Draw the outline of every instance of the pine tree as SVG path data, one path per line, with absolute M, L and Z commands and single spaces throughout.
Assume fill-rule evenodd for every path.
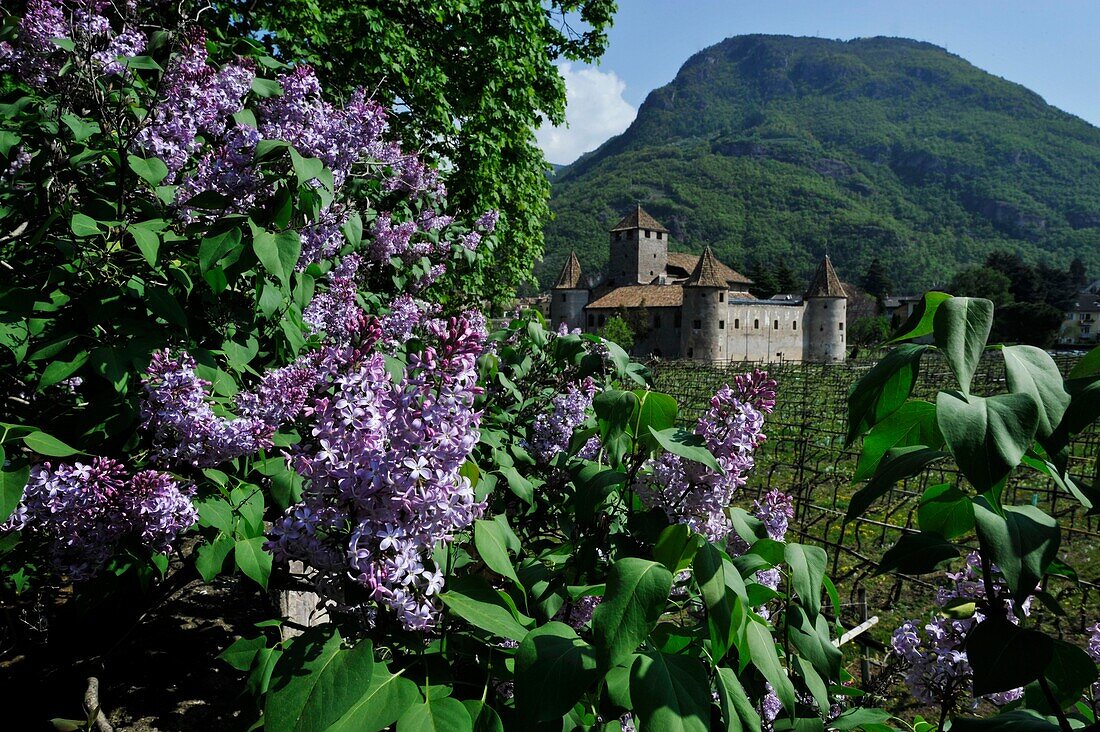
M 876 257 L 871 263 L 862 280 L 862 286 L 865 291 L 879 299 L 883 298 L 893 289 L 893 285 L 885 269 L 878 258 Z

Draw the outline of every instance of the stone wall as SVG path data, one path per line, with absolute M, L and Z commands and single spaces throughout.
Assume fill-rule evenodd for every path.
M 783 304 L 748 301 L 734 301 L 729 304 L 725 331 L 727 340 L 726 359 L 733 360 L 771 361 L 792 360 L 802 360 L 804 351 L 804 338 L 803 307 L 801 303 Z

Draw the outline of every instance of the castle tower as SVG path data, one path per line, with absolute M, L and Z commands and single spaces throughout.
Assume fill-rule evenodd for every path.
M 708 245 L 691 275 L 683 284 L 681 343 L 681 356 L 702 360 L 725 360 L 727 356 L 725 322 L 728 316 L 729 306 L 726 294 L 729 287 L 727 280 L 722 276 L 721 266 Z
M 581 285 L 581 267 L 574 250 L 569 256 L 558 279 L 551 289 L 550 314 L 550 324 L 555 330 L 564 322 L 569 330 L 584 329 L 584 309 L 589 299 L 589 291 Z
M 846 294 L 827 254 L 820 264 L 804 296 L 804 360 L 814 362 L 835 363 L 844 362 L 846 354 Z
M 610 231 L 610 256 L 608 268 L 608 284 L 615 286 L 633 285 L 641 283 L 649 283 L 665 273 L 668 260 L 668 230 L 638 205 Z

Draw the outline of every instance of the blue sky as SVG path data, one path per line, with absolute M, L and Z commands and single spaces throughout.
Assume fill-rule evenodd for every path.
M 647 93 L 669 82 L 690 55 L 727 37 L 749 33 L 770 33 L 843 39 L 880 35 L 908 37 L 937 44 L 987 71 L 1030 88 L 1052 104 L 1100 126 L 1100 0 L 791 0 L 621 0 L 607 53 L 594 68 L 570 63 L 562 68 L 569 91 L 569 129 L 542 129 L 537 135 L 551 163 L 567 163 L 626 128 Z

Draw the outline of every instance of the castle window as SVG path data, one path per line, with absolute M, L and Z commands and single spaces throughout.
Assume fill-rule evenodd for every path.
M 734 322 L 734 329 L 739 329 L 740 327 L 739 322 L 740 322 L 738 317 Z
M 657 254 L 655 252 L 653 255 L 654 260 L 655 259 L 657 258 Z
M 605 325 L 606 321 L 606 316 L 602 314 L 598 316 L 598 324 L 601 328 Z
M 651 270 L 650 273 L 651 276 L 655 275 L 654 274 L 654 270 Z
M 725 327 L 725 321 L 720 319 L 719 324 L 719 329 L 724 331 Z
M 682 327 L 682 314 L 678 311 L 674 316 L 674 328 L 678 328 Z
M 754 319 L 754 329 L 759 329 L 760 325 L 759 319 Z
M 839 322 L 838 324 L 839 328 L 839 331 L 843 331 L 844 329 L 844 324 L 843 322 Z
M 797 330 L 797 321 L 795 320 L 796 321 L 792 321 L 792 330 Z
M 645 230 L 645 238 L 651 238 L 651 231 L 649 230 Z
M 779 326 L 779 321 L 774 319 L 773 324 L 773 330 L 778 330 Z
M 697 320 L 693 320 L 692 326 L 693 330 L 700 330 L 701 328 L 701 320 L 695 319 Z
M 660 240 L 663 238 L 663 233 L 658 231 L 657 234 L 657 239 Z
M 720 292 L 719 295 L 719 302 L 725 302 L 725 292 Z

